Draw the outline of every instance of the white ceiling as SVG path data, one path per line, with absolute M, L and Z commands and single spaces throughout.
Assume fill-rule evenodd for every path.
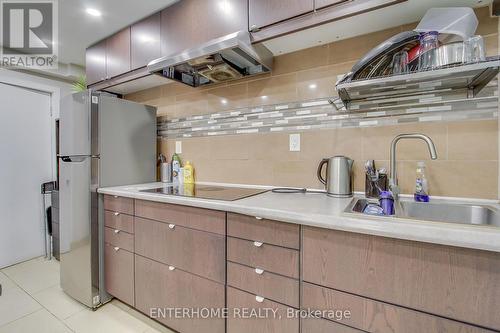
M 58 2 L 59 10 L 59 59 L 61 63 L 84 65 L 85 61 L 84 57 L 86 48 L 92 44 L 149 15 L 176 2 L 178 0 L 61 0 Z M 102 17 L 95 17 L 91 16 L 86 13 L 86 8 L 93 8 L 101 11 Z
M 84 65 L 84 59 L 85 49 L 92 44 L 149 15 L 180 0 L 148 0 L 144 1 L 130 0 L 60 0 L 59 5 L 59 45 L 60 60 L 62 63 Z M 287 53 L 317 45 L 348 38 L 420 20 L 426 10 L 432 7 L 459 6 L 485 6 L 493 0 L 408 0 L 407 2 L 316 27 L 295 33 L 265 42 L 266 46 L 276 55 Z M 92 17 L 85 12 L 86 8 L 99 9 L 102 13 L 102 17 Z
M 402 3 L 345 19 L 329 23 L 271 40 L 264 43 L 271 51 L 275 55 L 283 54 L 314 46 L 320 45 L 369 33 L 405 24 L 419 21 L 428 9 L 434 7 L 458 7 L 462 6 L 471 7 L 482 7 L 490 4 L 493 0 L 409 0 Z

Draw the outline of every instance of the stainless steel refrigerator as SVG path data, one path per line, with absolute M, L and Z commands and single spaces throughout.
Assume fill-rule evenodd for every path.
M 103 198 L 97 194 L 97 188 L 112 186 L 152 182 L 156 177 L 156 108 L 120 99 L 105 93 L 83 92 L 70 95 L 62 99 L 60 110 L 60 151 L 59 155 L 60 169 L 60 236 L 61 286 L 68 295 L 91 308 L 95 308 L 108 301 L 111 297 L 105 292 L 104 277 L 104 245 Z

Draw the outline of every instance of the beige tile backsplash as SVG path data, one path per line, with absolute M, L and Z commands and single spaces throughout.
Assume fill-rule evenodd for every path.
M 398 148 L 398 177 L 403 193 L 413 193 L 416 163 L 420 160 L 426 160 L 431 195 L 498 199 L 498 123 L 496 119 L 464 122 L 443 122 L 364 128 L 329 129 L 318 131 L 306 131 L 301 133 L 301 152 L 288 152 L 288 133 L 271 133 L 192 138 L 182 140 L 182 159 L 193 161 L 197 180 L 252 184 L 322 188 L 316 177 L 317 166 L 322 158 L 337 155 L 345 155 L 354 159 L 354 182 L 356 191 L 364 191 L 364 175 L 363 164 L 366 159 L 374 159 L 379 167 L 385 166 L 389 169 L 389 155 L 390 143 L 394 136 L 400 133 L 420 132 L 429 135 L 435 143 L 438 151 L 438 160 L 431 161 L 425 143 L 417 141 L 400 141 Z M 378 43 L 399 32 L 414 26 L 414 24 L 373 33 L 276 57 L 273 73 L 230 83 L 194 89 L 175 82 L 129 95 L 125 98 L 157 106 L 159 115 L 165 115 L 170 119 L 192 115 L 206 114 L 243 107 L 317 98 L 335 95 L 334 85 L 338 75 L 348 72 L 357 59 Z M 485 36 L 488 55 L 498 54 L 498 19 L 489 17 L 487 7 L 476 11 L 481 22 L 477 32 Z M 159 141 L 159 150 L 169 157 L 175 150 L 175 139 L 164 139 Z

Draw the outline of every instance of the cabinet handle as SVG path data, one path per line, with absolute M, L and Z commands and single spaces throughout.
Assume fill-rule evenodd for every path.
M 254 241 L 254 243 L 253 243 L 255 247 L 260 247 L 264 244 L 262 242 Z
M 255 219 L 260 220 L 264 219 L 261 217 L 257 217 L 256 215 Z
M 116 251 L 119 251 L 121 249 L 118 247 L 114 247 L 115 252 Z
M 170 266 L 168 267 L 170 271 L 174 271 L 175 269 L 175 267 L 174 266 Z
M 169 224 L 169 228 L 172 229 L 176 228 L 175 227 L 175 224 Z
M 118 234 L 120 231 L 121 230 L 115 229 L 114 232 L 116 234 Z
M 256 26 L 258 25 L 253 25 L 250 27 L 250 31 L 253 32 L 258 32 L 260 29 Z
M 257 275 L 261 275 L 265 272 L 264 271 L 263 269 L 255 268 L 255 273 L 259 274 Z
M 260 303 L 261 303 L 266 299 L 263 297 L 259 296 L 255 296 L 256 301 Z
M 121 214 L 118 212 L 116 212 L 115 211 L 114 216 L 118 216 Z

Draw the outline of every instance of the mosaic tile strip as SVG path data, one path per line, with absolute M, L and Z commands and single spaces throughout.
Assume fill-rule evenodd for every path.
M 158 118 L 158 136 L 164 138 L 180 138 L 223 135 L 245 134 L 290 131 L 300 131 L 333 128 L 366 127 L 382 126 L 407 123 L 487 119 L 498 119 L 499 100 L 498 95 L 498 80 L 493 80 L 474 98 L 467 98 L 467 90 L 453 90 L 436 93 L 430 92 L 423 95 L 418 95 L 370 100 L 366 100 L 352 104 L 347 111 L 341 101 L 336 97 L 246 108 L 176 119 Z

